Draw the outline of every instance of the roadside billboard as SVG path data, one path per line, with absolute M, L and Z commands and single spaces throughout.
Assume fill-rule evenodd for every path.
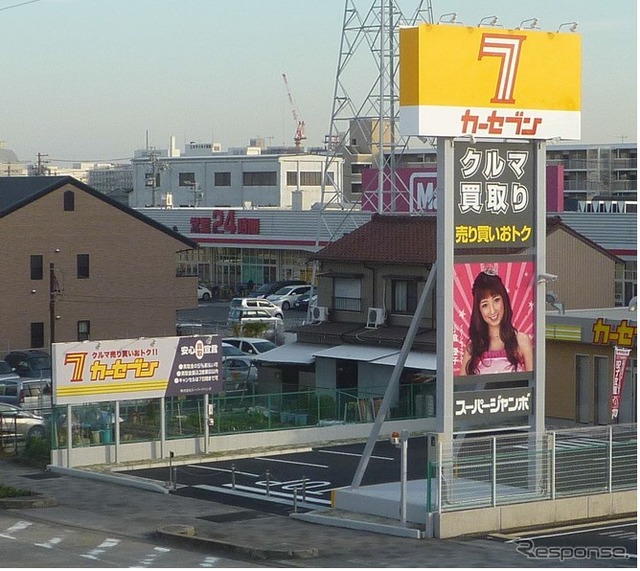
M 465 136 L 518 139 L 580 139 L 581 81 L 581 37 L 574 33 L 554 33 L 538 30 L 514 30 L 493 28 L 425 24 L 400 30 L 400 130 L 403 135 L 450 137 Z
M 454 149 L 455 170 L 454 175 L 454 218 L 455 228 L 454 241 L 456 249 L 531 247 L 535 242 L 535 228 L 536 194 L 535 177 L 537 165 L 535 144 L 519 142 L 508 143 L 500 142 L 477 143 L 456 142 Z
M 453 350 L 454 376 L 497 374 L 509 374 L 509 378 L 526 378 L 530 375 L 514 375 L 514 373 L 528 373 L 533 370 L 534 330 L 535 317 L 534 312 L 535 277 L 533 261 L 485 261 L 481 262 L 459 263 L 454 264 L 454 322 Z
M 53 343 L 52 348 L 53 388 L 53 403 L 57 405 L 181 396 L 190 396 L 222 392 L 222 376 L 220 372 L 221 350 L 221 338 L 217 335 L 201 336 L 149 338 L 89 341 L 70 343 Z

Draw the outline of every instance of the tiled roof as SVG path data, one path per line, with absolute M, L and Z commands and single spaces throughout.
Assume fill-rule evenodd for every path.
M 369 222 L 320 250 L 313 258 L 324 261 L 374 262 L 387 263 L 391 260 L 400 264 L 428 264 L 435 263 L 437 254 L 436 215 L 409 216 L 405 215 L 374 215 Z
M 418 265 L 436 263 L 437 247 L 436 215 L 409 216 L 405 214 L 393 215 L 383 215 L 375 214 L 370 221 L 319 251 L 311 258 L 323 261 L 345 262 L 382 263 L 394 262 L 400 264 Z M 617 257 L 569 226 L 558 216 L 547 216 L 547 236 L 561 229 L 613 259 L 618 260 Z M 486 255 L 495 254 L 495 250 L 483 248 L 464 251 L 466 255 Z M 501 249 L 501 254 L 515 254 L 521 252 L 521 248 Z

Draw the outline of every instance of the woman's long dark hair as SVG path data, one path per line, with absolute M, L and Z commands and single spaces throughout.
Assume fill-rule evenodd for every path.
M 501 279 L 497 274 L 483 271 L 479 273 L 475 280 L 472 288 L 473 298 L 473 307 L 469 327 L 469 345 L 470 359 L 466 366 L 466 373 L 470 375 L 476 374 L 483 355 L 489 348 L 490 341 L 488 325 L 483 318 L 480 309 L 480 300 L 497 295 L 502 296 L 504 312 L 500 325 L 500 337 L 504 344 L 507 358 L 515 370 L 522 364 L 522 360 L 518 352 L 517 331 L 512 324 L 513 312 L 509 295 Z

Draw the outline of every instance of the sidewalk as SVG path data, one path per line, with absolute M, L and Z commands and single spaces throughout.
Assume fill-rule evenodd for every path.
M 132 538 L 153 539 L 158 542 L 179 541 L 182 547 L 202 549 L 244 560 L 278 561 L 278 566 L 313 567 L 434 567 L 537 566 L 518 553 L 513 545 L 485 539 L 465 538 L 454 540 L 413 539 L 310 523 L 293 518 L 212 502 L 93 479 L 53 473 L 22 465 L 8 459 L 0 459 L 0 484 L 32 490 L 57 501 L 55 506 L 10 509 L 22 518 L 67 526 L 74 526 Z M 209 541 L 200 541 L 185 532 L 195 533 Z M 335 512 L 330 517 L 350 517 L 350 514 Z

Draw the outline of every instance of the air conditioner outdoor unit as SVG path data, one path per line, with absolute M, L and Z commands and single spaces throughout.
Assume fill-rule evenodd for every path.
M 369 308 L 368 311 L 367 324 L 366 328 L 376 328 L 380 325 L 384 324 L 386 316 L 386 311 L 382 308 Z
M 329 308 L 321 306 L 311 308 L 311 317 L 314 322 L 323 322 L 328 320 Z

